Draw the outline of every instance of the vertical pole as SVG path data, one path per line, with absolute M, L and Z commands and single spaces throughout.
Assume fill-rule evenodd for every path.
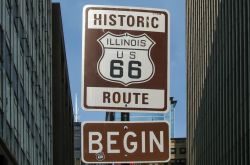
M 121 121 L 130 121 L 130 114 L 128 113 L 121 113 Z
M 121 113 L 121 121 L 129 121 L 130 119 L 130 114 L 128 113 Z M 129 163 L 123 163 L 120 165 L 129 165 Z

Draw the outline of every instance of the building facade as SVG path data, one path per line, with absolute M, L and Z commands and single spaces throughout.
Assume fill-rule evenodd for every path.
M 62 21 L 60 5 L 59 3 L 53 3 L 52 8 L 52 43 L 53 47 L 52 48 L 52 56 L 53 86 L 52 84 L 53 92 L 53 159 L 54 165 L 74 165 L 74 124 L 73 110 L 68 72 L 67 63 L 66 53 L 65 49 L 63 28 Z
M 187 107 L 188 121 L 187 125 L 188 131 L 188 164 L 191 165 L 250 165 L 250 109 L 249 105 L 250 101 L 250 32 L 250 0 L 211 0 L 207 1 L 193 0 L 187 0 L 186 4 L 187 60 Z
M 186 153 L 186 138 L 171 138 L 171 145 L 170 143 L 171 149 L 171 157 L 170 161 L 166 164 L 171 165 L 186 165 L 187 154 Z
M 81 163 L 81 122 L 74 122 L 74 162 L 75 160 L 74 165 L 80 165 L 84 163 Z
M 52 41 L 51 10 L 52 8 L 50 0 L 39 1 L 33 0 L 1 0 L 0 3 L 0 165 L 52 165 L 53 161 L 52 144 L 52 57 Z

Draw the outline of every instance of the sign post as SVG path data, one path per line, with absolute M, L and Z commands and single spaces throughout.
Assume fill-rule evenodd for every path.
M 109 163 L 114 162 L 118 163 L 139 162 L 167 162 L 169 159 L 169 124 L 165 122 L 128 122 L 129 118 L 129 112 L 141 112 L 166 113 L 170 108 L 169 95 L 170 91 L 169 86 L 170 69 L 169 60 L 169 27 L 170 17 L 168 11 L 157 9 L 127 7 L 113 6 L 105 6 L 89 5 L 84 7 L 83 14 L 83 44 L 82 53 L 83 57 L 82 66 L 82 98 L 81 103 L 84 110 L 93 111 L 121 112 L 123 122 L 86 123 L 82 125 L 82 160 L 86 163 Z M 107 120 L 115 119 L 111 115 L 107 114 Z
M 169 18 L 168 12 L 164 10 L 141 8 L 121 7 L 99 6 L 92 5 L 84 7 L 83 14 L 83 46 L 82 99 L 82 107 L 86 110 L 90 111 L 97 110 L 101 111 L 126 112 L 158 112 L 165 113 L 169 108 Z

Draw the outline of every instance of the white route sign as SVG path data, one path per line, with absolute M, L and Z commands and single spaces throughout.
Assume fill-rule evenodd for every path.
M 131 112 L 131 111 L 144 112 L 166 112 L 169 108 L 169 30 L 169 16 L 168 12 L 164 10 L 143 8 L 122 7 L 110 6 L 99 6 L 91 5 L 85 7 L 83 11 L 83 60 L 82 91 L 82 105 L 85 110 L 97 110 Z

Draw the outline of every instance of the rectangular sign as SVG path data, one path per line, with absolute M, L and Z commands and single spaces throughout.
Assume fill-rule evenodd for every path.
M 159 32 L 165 32 L 165 16 L 163 13 L 155 12 L 148 12 L 132 11 L 134 12 L 128 11 L 121 11 L 117 12 L 116 10 L 96 9 L 90 9 L 88 12 L 88 28 L 91 29 L 105 29 L 126 30 L 133 30 L 142 31 Z M 160 24 L 158 23 L 161 22 Z
M 92 111 L 135 112 L 160 112 L 164 113 L 170 108 L 169 95 L 169 13 L 165 10 L 158 9 L 140 8 L 113 6 L 103 6 L 89 5 L 84 7 L 83 14 L 83 45 L 82 52 L 83 56 L 82 67 L 82 99 L 81 103 L 84 110 Z
M 87 99 L 87 104 L 94 107 L 100 106 L 101 107 L 106 106 L 104 107 L 114 106 L 112 107 L 127 108 L 150 108 L 154 109 L 159 108 L 163 108 L 164 106 L 164 100 L 162 99 L 157 99 L 163 97 L 164 97 L 164 90 L 147 89 L 119 88 L 115 88 L 93 87 L 88 87 L 87 90 L 87 98 L 96 98 L 94 99 Z
M 82 161 L 86 163 L 108 163 L 115 162 L 113 163 L 142 162 L 148 163 L 153 162 L 168 162 L 170 158 L 169 150 L 170 143 L 169 130 L 170 130 L 168 122 L 158 121 L 155 122 L 113 122 L 91 123 L 82 123 Z

